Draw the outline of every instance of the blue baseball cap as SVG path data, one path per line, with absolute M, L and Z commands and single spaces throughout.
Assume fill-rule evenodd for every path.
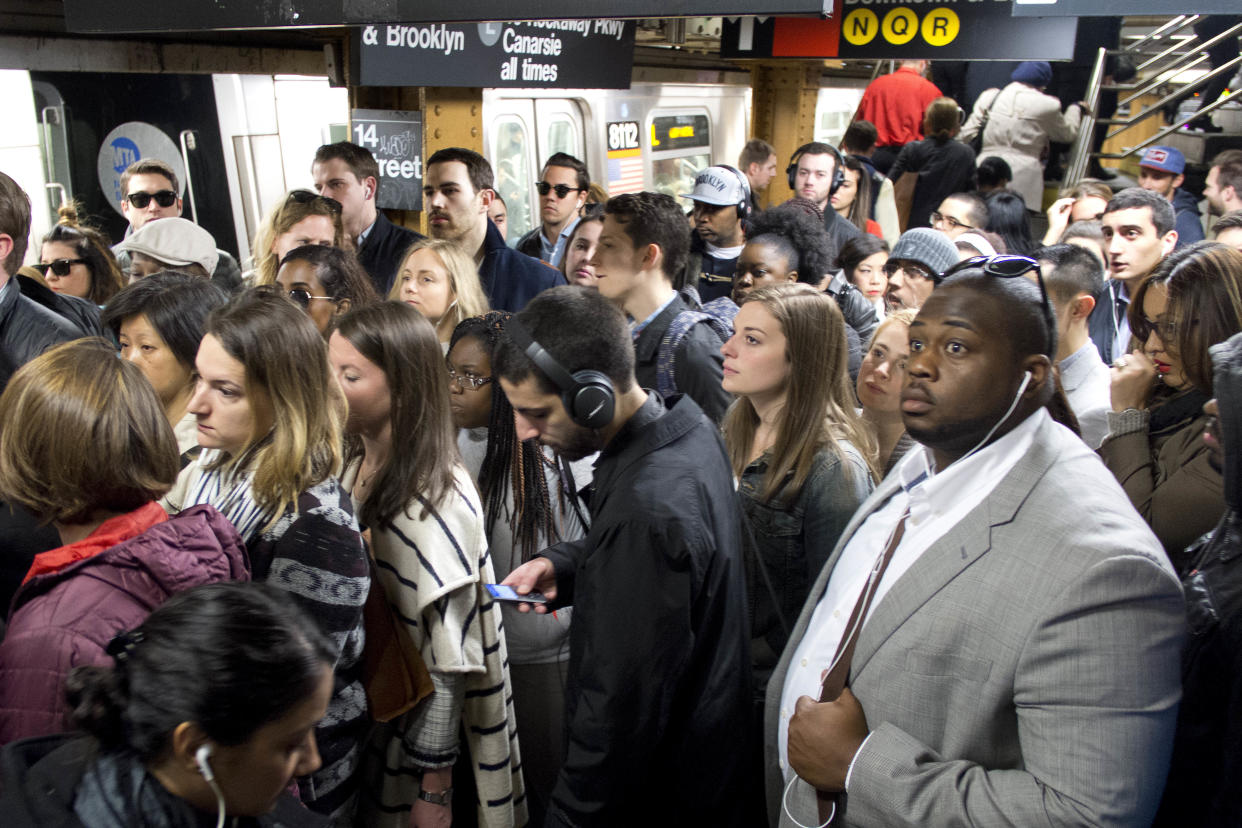
M 1176 175 L 1180 175 L 1184 173 L 1186 163 L 1184 155 L 1180 150 L 1167 146 L 1152 146 L 1146 150 L 1140 162 L 1140 166 Z

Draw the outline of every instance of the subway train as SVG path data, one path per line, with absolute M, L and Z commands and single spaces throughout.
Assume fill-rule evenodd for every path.
M 219 246 L 246 262 L 258 223 L 288 189 L 310 186 L 310 162 L 317 145 L 350 137 L 347 91 L 329 86 L 328 78 L 278 75 L 95 73 L 0 70 L 0 101 L 13 116 L 0 125 L 0 166 L 33 196 L 35 239 L 49 230 L 63 201 L 73 199 L 116 241 L 128 226 L 120 213 L 119 175 L 132 160 L 154 156 L 172 164 L 179 175 L 185 214 L 213 233 Z M 751 95 L 747 73 L 635 69 L 635 81 L 629 90 L 483 90 L 484 150 L 496 173 L 496 187 L 508 205 L 510 242 L 537 222 L 536 184 L 543 159 L 559 150 L 581 157 L 610 194 L 646 189 L 677 195 L 690 190 L 696 172 L 711 163 L 734 163 L 749 134 Z M 862 93 L 863 81 L 842 80 L 839 86 L 819 90 L 815 139 L 835 141 L 842 133 Z M 27 261 L 37 261 L 38 251 L 33 244 Z

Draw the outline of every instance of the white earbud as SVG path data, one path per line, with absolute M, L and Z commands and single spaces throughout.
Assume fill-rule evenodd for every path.
M 198 748 L 195 754 L 195 762 L 201 774 L 206 781 L 210 782 L 214 781 L 214 775 L 209 761 L 212 754 L 212 749 L 210 745 L 204 744 Z

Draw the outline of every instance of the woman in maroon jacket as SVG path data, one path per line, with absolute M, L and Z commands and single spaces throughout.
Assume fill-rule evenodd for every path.
M 118 631 L 134 627 L 171 595 L 202 583 L 249 579 L 245 549 L 236 531 L 212 506 L 200 506 L 171 519 L 155 502 L 175 481 L 179 465 L 175 439 L 154 389 L 134 364 L 117 358 L 114 349 L 101 339 L 84 339 L 60 345 L 19 369 L 0 398 L 0 498 L 17 503 L 56 528 L 64 545 L 38 555 L 12 603 L 6 636 L 0 646 L 0 743 L 65 730 L 62 684 L 71 667 L 106 663 L 105 646 Z

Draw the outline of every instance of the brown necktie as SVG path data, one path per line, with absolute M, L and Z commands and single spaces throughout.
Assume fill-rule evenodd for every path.
M 834 656 L 832 668 L 822 683 L 819 699 L 821 703 L 837 700 L 847 684 L 852 658 L 863 623 L 886 570 L 903 536 L 909 513 L 908 508 L 901 516 L 878 563 L 865 584 L 845 627 L 845 632 Z M 831 793 L 816 790 L 820 822 L 826 822 L 831 814 L 834 825 L 841 824 L 844 808 L 844 793 Z

